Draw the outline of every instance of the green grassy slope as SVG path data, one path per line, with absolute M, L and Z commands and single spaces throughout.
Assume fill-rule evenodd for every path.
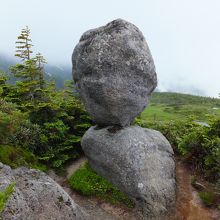
M 205 97 L 190 95 L 177 93 L 163 92 L 164 93 L 158 92 L 154 92 L 150 98 L 148 107 L 144 111 L 141 115 L 141 120 L 152 121 L 164 121 L 182 119 L 188 118 L 193 116 L 198 120 L 206 120 L 208 115 L 215 115 L 216 117 L 220 117 L 220 99 Z

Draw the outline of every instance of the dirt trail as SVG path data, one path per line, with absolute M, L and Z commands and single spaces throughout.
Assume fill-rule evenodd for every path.
M 174 219 L 183 220 L 220 220 L 220 214 L 217 210 L 209 209 L 203 206 L 203 205 L 196 191 L 191 185 L 190 173 L 184 165 L 182 161 L 177 159 L 176 162 L 176 167 L 177 189 L 177 193 L 176 210 L 176 214 Z
M 72 174 L 77 170 L 78 170 L 80 166 L 84 164 L 87 160 L 86 157 L 82 157 L 80 158 L 66 167 L 66 177 L 69 179 Z
M 75 202 L 86 210 L 86 211 L 90 216 L 90 220 L 118 220 L 116 219 L 125 220 L 135 220 L 137 219 L 134 213 L 126 207 L 122 206 L 121 207 L 113 205 L 109 203 L 94 197 L 86 197 L 81 195 L 69 187 L 67 180 L 80 166 L 84 164 L 87 159 L 84 157 L 81 158 L 66 166 L 66 176 L 59 176 L 54 173 L 54 171 L 50 170 L 48 174 L 53 179 L 62 186 L 65 191 L 72 197 Z
M 61 185 L 64 189 L 74 200 L 78 204 L 86 210 L 88 214 L 90 214 L 92 220 L 115 220 L 119 219 L 123 220 L 135 220 L 139 219 L 135 213 L 125 207 L 119 207 L 93 197 L 86 197 L 79 194 L 71 189 L 67 183 L 67 179 L 87 160 L 84 156 L 76 161 L 70 164 L 66 168 L 67 173 L 65 177 L 58 176 L 52 171 L 50 171 L 49 174 L 53 179 Z M 176 212 L 173 217 L 168 220 L 220 220 L 220 213 L 215 210 L 205 208 L 202 204 L 196 192 L 191 185 L 190 173 L 181 161 L 177 159 L 176 164 L 177 190 Z

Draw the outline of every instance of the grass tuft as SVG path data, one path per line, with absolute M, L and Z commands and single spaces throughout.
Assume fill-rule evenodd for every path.
M 203 202 L 206 206 L 211 206 L 215 204 L 215 194 L 213 192 L 203 191 L 204 192 L 199 192 L 199 196 Z
M 103 199 L 113 204 L 123 204 L 130 208 L 134 208 L 134 203 L 123 193 L 110 183 L 104 178 L 99 175 L 94 171 L 89 166 L 88 162 L 87 162 L 77 170 L 69 179 L 69 183 L 71 187 L 86 196 L 95 196 L 99 198 Z
M 6 186 L 6 189 L 4 191 L 0 191 L 0 213 L 3 211 L 6 203 L 9 198 L 14 191 L 15 183 L 10 184 L 7 188 Z

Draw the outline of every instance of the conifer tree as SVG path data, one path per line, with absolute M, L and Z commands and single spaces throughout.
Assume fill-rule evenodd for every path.
M 15 56 L 20 57 L 23 61 L 32 59 L 31 58 L 31 54 L 34 52 L 31 49 L 33 45 L 31 44 L 32 40 L 30 38 L 30 30 L 27 25 L 26 27 L 21 30 L 21 34 L 17 37 L 16 45 L 17 44 L 16 48 L 17 48 Z
M 41 53 L 37 53 L 34 59 L 36 62 L 37 68 L 38 66 L 39 76 L 39 84 L 41 89 L 43 89 L 45 83 L 44 76 L 44 67 L 43 69 L 44 64 L 46 64 L 47 63 L 45 59 L 44 58 Z
M 6 83 L 8 79 L 7 75 L 2 71 L 0 69 L 0 97 L 4 97 L 5 95 L 5 90 L 11 86 Z
M 27 27 L 23 29 L 22 28 L 21 33 L 18 37 L 18 41 L 16 41 L 16 51 L 15 56 L 21 58 L 22 63 L 11 67 L 11 72 L 19 79 L 16 83 L 16 94 L 14 94 L 15 100 L 18 103 L 22 103 L 26 105 L 32 104 L 36 101 L 39 101 L 44 96 L 42 90 L 45 84 L 44 75 L 44 71 L 43 67 L 46 62 L 45 58 L 39 52 L 36 56 L 32 58 L 31 55 L 33 53 L 32 48 L 33 44 L 31 44 L 32 41 L 30 37 L 30 29 Z

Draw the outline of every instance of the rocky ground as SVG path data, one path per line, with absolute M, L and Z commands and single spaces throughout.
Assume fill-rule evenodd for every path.
M 220 220 L 220 214 L 217 210 L 209 209 L 204 207 L 195 190 L 191 185 L 190 177 L 190 173 L 188 169 L 184 165 L 182 161 L 176 158 L 176 166 L 177 188 L 177 193 L 176 212 L 173 217 L 173 220 Z M 138 219 L 135 213 L 125 207 L 119 207 L 93 197 L 86 197 L 81 195 L 69 187 L 67 182 L 67 178 L 71 176 L 87 159 L 83 157 L 78 160 L 70 164 L 66 168 L 66 176 L 58 176 L 52 171 L 49 172 L 50 177 L 51 177 L 62 186 L 65 190 L 74 200 L 78 204 L 85 209 L 86 209 L 87 213 L 91 215 L 91 219 L 98 220 L 113 220 L 120 219 L 129 220 Z
M 83 164 L 87 161 L 85 157 L 83 157 L 70 164 L 66 167 L 66 176 L 59 176 L 54 173 L 54 171 L 50 170 L 49 172 L 49 176 L 61 185 L 64 189 L 73 199 L 79 206 L 84 208 L 89 215 L 91 220 L 102 220 L 127 219 L 136 219 L 135 214 L 130 210 L 125 207 L 122 207 L 116 206 L 102 200 L 98 199 L 94 197 L 86 197 L 81 195 L 77 192 L 71 189 L 68 184 L 67 179 L 68 178 Z
M 0 209 L 0 219 L 5 220 L 42 220 L 63 219 L 74 220 L 72 219 L 82 220 L 89 219 L 89 218 L 85 211 L 72 200 L 68 193 L 63 190 L 63 188 L 47 175 L 40 171 L 23 167 L 15 169 L 11 169 L 10 167 L 0 163 L 0 191 L 5 191 L 9 187 L 13 186 L 13 189 L 7 199 L 2 211 Z M 1 199 L 5 197 L 2 196 Z M 0 202 L 2 203 L 2 199 Z

